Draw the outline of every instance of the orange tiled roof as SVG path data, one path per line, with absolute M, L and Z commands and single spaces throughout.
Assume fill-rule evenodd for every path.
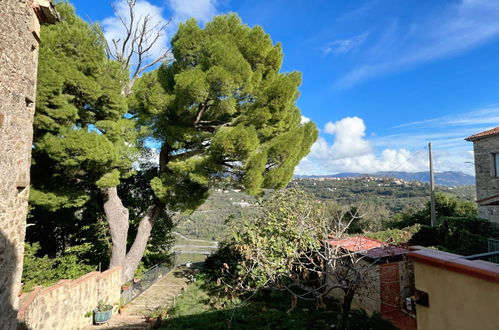
M 475 141 L 482 138 L 491 136 L 499 134 L 499 126 L 492 129 L 482 132 L 475 134 L 464 139 L 467 141 Z
M 389 244 L 388 243 L 373 239 L 362 236 L 357 236 L 353 237 L 349 237 L 341 239 L 333 239 L 328 241 L 330 245 L 335 247 L 339 247 L 354 253 L 359 253 L 368 257 L 373 258 L 380 258 L 406 254 L 409 250 L 401 247 Z

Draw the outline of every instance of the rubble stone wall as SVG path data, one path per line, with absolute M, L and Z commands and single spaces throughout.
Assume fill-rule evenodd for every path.
M 40 23 L 53 23 L 59 18 L 50 0 L 0 0 L 0 6 L 0 303 L 0 329 L 17 329 L 16 318 L 22 268 L 30 174 L 30 168 L 36 88 Z
M 499 136 L 492 136 L 475 141 L 474 142 L 474 148 L 475 168 L 476 178 L 477 200 L 479 201 L 485 198 L 491 197 L 499 194 L 499 177 L 496 176 L 494 166 L 493 153 L 499 153 Z M 499 224 L 499 205 L 478 205 L 478 216 Z
M 103 272 L 92 272 L 74 280 L 61 280 L 56 284 L 45 288 L 41 287 L 37 287 L 32 291 L 22 296 L 18 317 L 26 329 L 34 330 L 49 329 L 71 330 L 82 329 L 92 323 L 92 317 L 85 314 L 90 314 L 100 301 L 113 305 L 119 302 L 120 297 L 121 277 L 121 267 L 116 267 Z
M 38 48 L 36 33 L 39 24 L 31 2 L 15 0 L 1 0 L 0 5 L 0 303 L 0 329 L 14 329 L 16 320 L 15 316 L 18 303 L 17 299 L 20 288 L 26 221 L 32 136 L 32 126 L 35 106 Z

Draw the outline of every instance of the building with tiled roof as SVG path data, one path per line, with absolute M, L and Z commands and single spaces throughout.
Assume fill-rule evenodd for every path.
M 416 323 L 415 316 L 412 310 L 408 310 L 405 300 L 413 294 L 413 270 L 411 264 L 407 262 L 406 256 L 410 251 L 405 248 L 363 236 L 337 238 L 331 237 L 327 240 L 332 258 L 345 258 L 351 262 L 344 263 L 344 268 L 336 269 L 336 273 L 341 275 L 328 277 L 328 287 L 335 287 L 342 281 L 349 281 L 347 274 L 352 272 L 352 268 L 356 269 L 351 276 L 359 275 L 363 280 L 354 285 L 356 293 L 352 301 L 352 308 L 361 308 L 370 313 L 377 312 L 397 326 L 397 328 L 405 330 L 416 330 Z M 331 290 L 330 295 L 338 299 L 343 299 L 343 293 L 339 290 Z
M 363 236 L 357 236 L 353 237 L 348 237 L 340 239 L 332 239 L 327 242 L 334 247 L 338 247 L 346 251 L 356 253 L 365 258 L 367 258 L 376 263 L 399 260 L 409 252 L 407 249 Z
M 478 212 L 479 217 L 484 218 L 499 224 L 499 126 L 495 128 L 478 133 L 468 137 L 465 140 L 473 142 L 475 163 L 475 171 L 477 196 Z
M 476 141 L 483 138 L 487 138 L 492 136 L 499 135 L 499 127 L 495 127 L 495 128 L 478 133 L 468 137 L 464 140 L 468 141 L 472 141 L 470 142 Z

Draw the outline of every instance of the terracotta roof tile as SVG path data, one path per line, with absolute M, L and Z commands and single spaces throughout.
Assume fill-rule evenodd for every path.
M 467 141 L 475 141 L 482 138 L 491 136 L 499 134 L 499 126 L 492 129 L 475 134 L 464 139 Z
M 401 247 L 389 244 L 388 243 L 373 239 L 362 236 L 357 236 L 353 237 L 349 237 L 341 239 L 335 239 L 329 240 L 329 244 L 332 246 L 340 247 L 351 252 L 359 253 L 367 257 L 374 258 L 380 258 L 406 254 L 409 250 Z

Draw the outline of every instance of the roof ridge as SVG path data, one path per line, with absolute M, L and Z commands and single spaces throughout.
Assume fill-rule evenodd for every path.
M 476 134 L 470 136 L 464 139 L 467 141 L 471 141 L 472 142 L 482 138 L 491 136 L 499 134 L 499 126 Z

